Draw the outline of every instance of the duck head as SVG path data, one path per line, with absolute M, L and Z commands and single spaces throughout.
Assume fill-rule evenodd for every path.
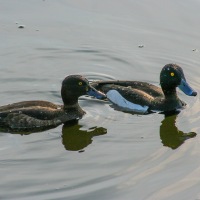
M 64 104 L 65 105 L 73 105 L 77 103 L 78 102 L 78 98 L 83 95 L 88 95 L 97 97 L 101 99 L 102 99 L 106 98 L 105 94 L 102 93 L 98 91 L 90 85 L 88 80 L 82 76 L 80 75 L 69 75 L 64 79 L 62 83 L 61 94 Z
M 187 82 L 182 69 L 181 67 L 175 64 L 166 64 L 161 71 L 160 76 L 160 83 L 163 91 L 165 95 L 169 95 L 175 93 L 176 93 L 176 87 L 179 87 L 186 95 L 191 96 L 196 96 L 197 94 L 197 92 L 191 88 Z

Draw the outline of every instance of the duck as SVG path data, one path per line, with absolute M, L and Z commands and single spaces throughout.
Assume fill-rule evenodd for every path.
M 0 128 L 17 131 L 38 131 L 48 129 L 54 127 L 72 120 L 76 120 L 82 118 L 86 112 L 81 108 L 78 102 L 78 98 L 83 95 L 87 95 L 91 96 L 95 95 L 98 99 L 105 98 L 105 96 L 103 93 L 99 92 L 89 84 L 89 81 L 81 75 L 69 75 L 63 80 L 61 90 L 61 94 L 63 105 L 58 105 L 48 101 L 37 100 L 29 101 L 24 101 L 10 104 L 2 106 L 0 106 Z
M 190 86 L 187 82 L 182 68 L 179 65 L 170 63 L 165 65 L 162 69 L 160 73 L 160 87 L 157 86 L 150 83 L 139 81 L 125 81 L 121 80 L 101 81 L 93 81 L 91 84 L 94 88 L 106 94 L 108 100 L 111 102 L 121 110 L 124 111 L 132 111 L 138 113 L 138 112 L 142 114 L 149 113 L 157 111 L 162 112 L 172 112 L 181 109 L 185 107 L 186 103 L 179 99 L 176 89 L 177 87 L 184 92 L 187 96 L 196 96 L 197 92 L 193 89 Z

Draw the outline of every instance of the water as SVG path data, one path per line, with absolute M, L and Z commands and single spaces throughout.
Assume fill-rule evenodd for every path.
M 61 103 L 60 92 L 61 82 L 68 74 L 82 74 L 91 80 L 104 80 L 121 79 L 145 81 L 158 85 L 160 69 L 166 64 L 173 62 L 183 67 L 186 78 L 190 85 L 199 93 L 200 77 L 199 65 L 200 59 L 199 13 L 200 1 L 196 0 L 187 1 L 176 0 L 163 2 L 156 0 L 149 1 L 145 0 L 105 1 L 79 0 L 75 1 L 63 0 L 52 1 L 46 0 L 13 1 L 0 0 L 0 75 L 1 105 L 26 100 L 47 100 L 57 103 Z M 93 200 L 104 199 L 175 200 L 195 200 L 200 199 L 200 166 L 199 158 L 200 154 L 199 97 L 188 97 L 179 91 L 179 97 L 187 103 L 187 107 L 179 114 L 170 118 L 158 113 L 142 116 L 125 113 L 114 110 L 109 104 L 86 97 L 80 98 L 80 104 L 87 113 L 78 123 L 70 127 L 64 127 L 60 126 L 51 130 L 22 136 L 17 134 L 0 133 L 0 199 L 18 200 L 33 199 L 42 200 L 46 199 Z M 187 133 L 194 132 L 198 134 L 192 138 L 182 137 L 182 132 Z M 24 25 L 25 29 L 19 29 L 18 25 Z

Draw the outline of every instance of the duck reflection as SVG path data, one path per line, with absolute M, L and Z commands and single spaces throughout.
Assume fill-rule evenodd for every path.
M 196 136 L 196 133 L 194 132 L 185 133 L 179 130 L 178 129 L 176 126 L 176 119 L 178 115 L 178 113 L 174 113 L 176 114 L 165 114 L 165 118 L 164 119 L 161 123 L 160 130 L 160 137 L 162 142 L 164 146 L 167 146 L 173 149 L 175 149 L 182 145 L 185 141 L 186 140 L 192 138 Z
M 88 130 L 81 130 L 81 128 L 82 126 L 78 124 L 79 123 L 75 121 L 72 126 L 72 123 L 68 123 L 62 126 L 62 142 L 66 150 L 71 151 L 78 151 L 82 150 L 86 147 L 92 143 L 92 138 L 96 136 L 103 135 L 107 133 L 107 129 L 106 129 L 102 127 L 93 127 Z
M 31 129 L 30 128 L 27 130 L 23 130 L 23 131 L 19 129 L 11 129 L 6 127 L 4 128 L 5 127 L 0 127 L 0 134 L 1 132 L 4 133 L 9 133 L 19 135 L 23 135 L 21 136 L 25 135 L 29 135 L 34 133 L 38 133 L 50 130 L 55 128 L 59 126 L 58 125 L 56 126 L 51 126 L 43 128 L 39 127 L 35 127 Z
M 92 139 L 93 137 L 103 135 L 107 133 L 107 129 L 106 129 L 102 127 L 92 127 L 87 130 L 81 130 L 81 128 L 82 126 L 78 124 L 78 120 L 72 120 L 63 125 L 62 130 L 62 136 L 61 134 L 62 139 L 62 143 L 67 151 L 84 151 L 83 149 L 92 143 L 93 140 Z M 15 131 L 8 129 L 4 129 L 0 128 L 0 132 L 15 134 L 22 135 L 29 135 L 31 134 L 49 130 L 54 129 L 48 127 L 48 129 L 41 129 L 30 131 L 25 132 L 19 131 Z

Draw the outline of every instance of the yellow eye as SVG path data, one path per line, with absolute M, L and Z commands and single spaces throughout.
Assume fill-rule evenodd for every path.
M 173 77 L 175 74 L 172 72 L 169 74 Z
M 77 83 L 80 85 L 78 86 L 82 86 L 83 83 L 81 82 Z

